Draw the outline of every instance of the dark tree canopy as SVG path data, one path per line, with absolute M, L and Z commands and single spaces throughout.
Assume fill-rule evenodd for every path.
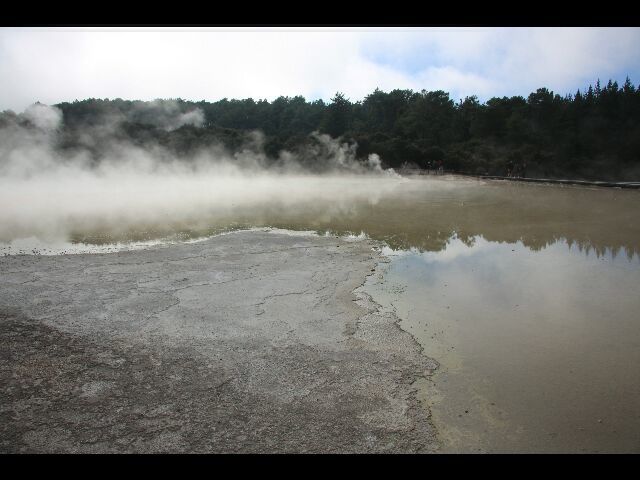
M 604 86 L 598 81 L 596 85 L 563 97 L 545 88 L 540 88 L 525 98 L 521 96 L 494 98 L 482 103 L 473 95 L 455 103 L 445 91 L 375 90 L 361 101 L 353 102 L 338 91 L 328 104 L 320 100 L 308 101 L 302 96 L 280 97 L 272 101 L 249 99 L 224 99 L 214 102 L 194 102 L 178 99 L 149 102 L 93 99 L 58 104 L 64 115 L 62 148 L 76 148 L 79 141 L 75 131 L 104 123 L 106 119 L 118 120 L 117 135 L 142 145 L 154 141 L 181 154 L 215 142 L 222 143 L 230 148 L 239 148 L 248 131 L 259 130 L 265 134 L 263 150 L 274 159 L 282 149 L 293 150 L 307 141 L 310 133 L 316 131 L 358 143 L 357 155 L 364 159 L 370 152 L 379 154 L 385 166 L 397 168 L 406 165 L 424 168 L 434 161 L 442 162 L 447 170 L 472 173 L 503 174 L 515 165 L 526 165 L 527 176 L 560 177 L 611 180 L 640 180 L 640 90 L 627 78 L 622 86 L 610 80 Z M 0 122 L 6 122 L 11 112 L 3 112 Z M 169 115 L 174 120 L 160 119 Z

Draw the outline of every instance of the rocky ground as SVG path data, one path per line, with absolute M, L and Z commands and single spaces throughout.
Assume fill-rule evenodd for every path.
M 0 452 L 319 452 L 431 452 L 439 447 L 427 411 L 416 399 L 415 380 L 434 371 L 436 363 L 423 355 L 413 338 L 397 326 L 393 314 L 379 312 L 376 304 L 357 290 L 383 259 L 370 241 L 246 230 L 199 242 L 108 254 L 40 256 L 18 255 L 0 257 Z

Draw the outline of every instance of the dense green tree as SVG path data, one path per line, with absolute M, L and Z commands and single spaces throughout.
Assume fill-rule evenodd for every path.
M 331 102 L 327 107 L 321 123 L 321 131 L 335 137 L 342 136 L 349 128 L 351 124 L 352 110 L 352 106 L 348 99 L 342 93 L 337 92 L 331 100 Z
M 473 95 L 455 103 L 445 91 L 376 90 L 359 102 L 352 102 L 338 91 L 328 104 L 321 100 L 308 101 L 302 96 L 280 97 L 270 102 L 264 99 L 224 99 L 214 102 L 172 99 L 147 102 L 118 99 L 89 99 L 58 104 L 64 115 L 64 127 L 60 133 L 57 146 L 64 150 L 85 149 L 98 156 L 104 153 L 111 137 L 145 147 L 159 144 L 178 154 L 185 154 L 213 144 L 221 144 L 230 149 L 244 148 L 250 131 L 259 130 L 265 134 L 262 148 L 274 162 L 282 150 L 300 151 L 310 145 L 309 134 L 316 131 L 358 143 L 357 155 L 364 159 L 371 153 L 378 153 L 386 166 L 397 167 L 411 165 L 423 168 L 441 160 L 447 169 L 473 173 L 504 174 L 508 169 L 527 164 L 527 175 L 580 177 L 599 179 L 640 180 L 640 90 L 627 78 L 621 87 L 611 79 L 603 88 L 598 80 L 595 85 L 563 97 L 545 88 L 540 88 L 526 97 L 495 97 L 482 103 Z M 28 120 L 12 112 L 2 112 L 0 116 L 0 128 Z

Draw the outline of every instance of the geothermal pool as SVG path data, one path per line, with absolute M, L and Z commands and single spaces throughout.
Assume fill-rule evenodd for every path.
M 349 178 L 325 177 L 259 181 L 236 197 L 197 194 L 209 187 L 200 181 L 192 188 L 157 191 L 151 186 L 135 187 L 142 198 L 157 198 L 157 203 L 147 201 L 142 209 L 127 211 L 127 202 L 82 209 L 59 190 L 50 201 L 60 221 L 45 229 L 37 220 L 40 212 L 21 212 L 20 206 L 0 218 L 0 254 L 98 252 L 194 241 L 231 230 L 268 227 L 330 235 L 364 235 L 379 243 L 390 262 L 379 264 L 360 290 L 399 318 L 399 325 L 419 342 L 423 354 L 440 364 L 433 375 L 417 379 L 414 386 L 438 433 L 442 452 L 640 452 L 640 216 L 640 192 L 623 190 L 476 180 L 458 177 L 371 178 L 364 176 Z M 99 188 L 76 194 L 88 200 L 94 191 L 109 193 Z M 172 202 L 179 198 L 179 208 L 163 202 L 167 194 Z M 122 198 L 127 198 L 127 185 L 118 185 Z

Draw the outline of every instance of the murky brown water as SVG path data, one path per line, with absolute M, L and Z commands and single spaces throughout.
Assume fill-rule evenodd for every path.
M 147 206 L 148 214 L 133 202 L 127 209 L 138 210 L 133 224 L 124 205 L 115 205 L 111 212 L 103 191 L 95 194 L 102 203 L 93 218 L 86 217 L 96 202 L 90 191 L 71 195 L 77 203 L 90 205 L 85 209 L 69 208 L 68 199 L 60 199 L 61 207 L 56 207 L 56 197 L 47 198 L 46 204 L 33 206 L 25 215 L 44 207 L 62 210 L 68 238 L 60 239 L 97 245 L 118 242 L 154 241 L 165 238 L 180 240 L 198 238 L 233 229 L 267 226 L 343 234 L 364 232 L 373 238 L 383 240 L 396 249 L 443 250 L 453 234 L 467 242 L 479 234 L 489 241 L 506 242 L 522 241 L 529 248 L 538 250 L 563 239 L 582 248 L 602 253 L 607 249 L 623 250 L 631 254 L 640 252 L 640 191 L 488 181 L 446 176 L 442 177 L 386 178 L 354 177 L 341 178 L 319 177 L 315 180 L 247 182 L 246 200 L 242 197 L 221 202 L 217 198 L 203 199 L 194 195 L 192 207 L 173 212 L 161 200 L 161 193 L 149 188 L 145 194 L 159 201 L 155 210 Z M 2 243 L 36 234 L 40 228 L 20 225 L 21 234 L 11 233 L 11 227 L 20 220 L 10 217 L 4 220 Z M 31 215 L 27 221 L 42 222 L 47 219 Z M 272 183 L 270 188 L 264 188 L 263 183 Z M 97 227 L 102 217 L 104 228 Z M 256 195 L 252 190 L 263 190 Z M 118 190 L 111 193 L 117 198 Z
M 426 197 L 414 203 L 410 226 L 393 249 L 386 249 L 392 260 L 381 279 L 373 276 L 364 289 L 379 303 L 396 312 L 403 328 L 413 334 L 428 354 L 442 364 L 431 380 L 418 382 L 422 399 L 431 409 L 445 452 L 640 452 L 640 323 L 639 192 L 496 183 L 471 185 L 439 196 L 430 203 Z
M 419 382 L 420 394 L 433 413 L 433 420 L 441 433 L 444 451 L 539 452 L 640 452 L 640 191 L 483 181 L 447 177 L 372 182 L 366 179 L 345 183 L 345 188 L 361 189 L 365 194 L 301 199 L 295 203 L 269 200 L 181 222 L 154 223 L 132 230 L 74 231 L 71 240 L 106 244 L 116 241 L 148 241 L 169 235 L 175 239 L 196 238 L 231 229 L 264 226 L 341 234 L 362 232 L 388 244 L 392 261 L 384 268 L 383 278 L 371 277 L 365 288 L 378 303 L 395 310 L 403 326 L 423 345 L 425 353 L 442 364 L 430 382 Z
M 496 181 L 482 181 L 448 176 L 392 180 L 376 183 L 366 179 L 345 183 L 344 187 L 368 193 L 300 200 L 293 204 L 267 198 L 263 202 L 189 219 L 183 222 L 154 223 L 132 230 L 118 232 L 108 231 L 78 231 L 73 233 L 73 240 L 94 243 L 110 243 L 116 240 L 150 240 L 169 235 L 179 238 L 195 238 L 233 229 L 266 226 L 342 234 L 363 232 L 375 239 L 383 240 L 393 249 L 443 250 L 453 235 L 468 243 L 477 235 L 493 242 L 521 242 L 528 248 L 538 251 L 562 239 L 593 254 L 603 254 L 607 249 L 630 255 L 640 252 L 640 192 L 627 190 L 568 186 L 542 185 Z

